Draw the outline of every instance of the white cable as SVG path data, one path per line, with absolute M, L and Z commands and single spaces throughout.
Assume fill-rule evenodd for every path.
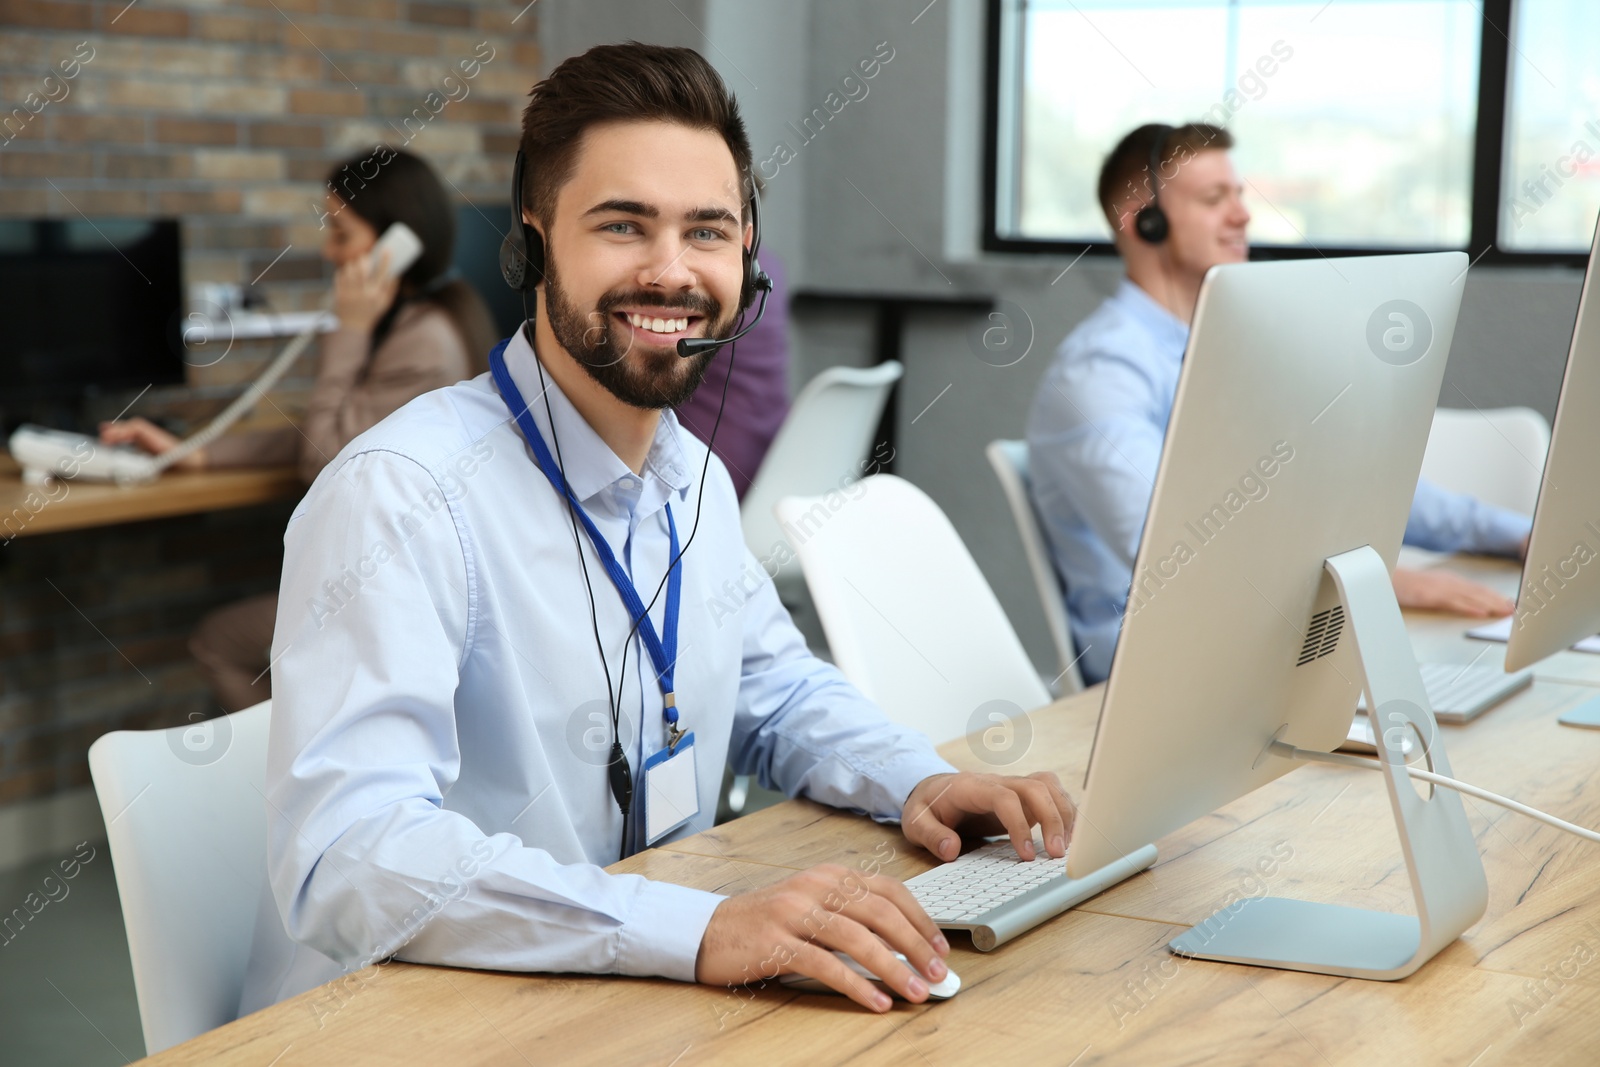
M 284 349 L 251 386 L 231 403 L 203 429 L 166 452 L 154 458 L 149 468 L 148 477 L 153 478 L 169 467 L 210 444 L 224 433 L 240 418 L 251 410 L 290 368 L 319 330 L 332 303 L 331 292 L 313 319 Z
M 1457 791 L 1500 806 L 1592 842 L 1600 843 L 1600 833 L 1577 825 L 1487 790 L 1429 771 L 1405 765 L 1405 769 L 1413 778 Z M 1386 765 L 1375 759 L 1339 753 L 1330 753 L 1299 749 L 1280 741 L 1273 741 L 1270 748 L 1273 754 L 1302 761 L 1319 762 L 1381 771 Z

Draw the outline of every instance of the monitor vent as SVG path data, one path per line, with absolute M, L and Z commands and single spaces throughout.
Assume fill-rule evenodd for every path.
M 1314 660 L 1331 654 L 1336 648 L 1344 625 L 1345 615 L 1343 607 L 1339 605 L 1316 614 L 1312 618 L 1296 666 L 1302 666 Z

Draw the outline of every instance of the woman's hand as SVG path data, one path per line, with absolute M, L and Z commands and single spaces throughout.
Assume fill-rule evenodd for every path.
M 390 253 L 386 250 L 379 254 L 379 262 L 370 269 L 367 255 L 357 256 L 336 270 L 334 281 L 334 310 L 339 319 L 341 328 L 370 332 L 393 302 L 399 285 L 399 279 L 390 275 L 386 269 Z
M 101 423 L 99 436 L 102 442 L 109 445 L 132 445 L 152 454 L 161 455 L 181 443 L 175 435 L 141 417 Z M 203 469 L 207 464 L 205 450 L 201 449 L 174 464 L 177 469 L 196 470 Z

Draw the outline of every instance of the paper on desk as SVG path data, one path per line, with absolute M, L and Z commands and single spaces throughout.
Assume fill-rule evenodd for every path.
M 1504 643 L 1509 640 L 1513 618 L 1509 616 L 1491 623 L 1468 630 L 1467 636 L 1482 640 Z M 1576 651 L 1600 654 L 1600 635 L 1595 635 L 1581 640 L 1571 647 Z

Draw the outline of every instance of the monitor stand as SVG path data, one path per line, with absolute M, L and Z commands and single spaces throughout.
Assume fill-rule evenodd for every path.
M 1600 728 L 1600 697 L 1593 697 L 1586 700 L 1559 716 L 1558 722 L 1565 725 L 1590 728 Z
M 1425 799 L 1412 784 L 1398 742 L 1412 734 L 1412 757 L 1442 776 L 1452 774 L 1384 562 L 1370 545 L 1326 559 L 1356 641 L 1369 708 L 1378 708 L 1373 730 L 1385 742 L 1377 746 L 1415 902 L 1416 917 L 1285 898 L 1260 898 L 1233 904 L 1168 943 L 1172 952 L 1183 956 L 1366 979 L 1395 980 L 1409 976 L 1481 917 L 1487 905 L 1487 881 L 1461 799 L 1454 791 L 1424 786 L 1432 795 Z

